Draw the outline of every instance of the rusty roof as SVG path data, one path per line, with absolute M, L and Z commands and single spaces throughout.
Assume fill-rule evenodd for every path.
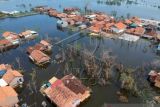
M 62 80 L 65 86 L 75 93 L 77 94 L 82 93 L 80 94 L 84 94 L 87 89 L 78 78 L 77 79 L 74 75 L 70 74 L 71 75 L 66 75 L 66 76 L 62 78 Z

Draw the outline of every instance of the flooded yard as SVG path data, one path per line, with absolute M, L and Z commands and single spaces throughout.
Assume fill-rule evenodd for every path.
M 43 83 L 44 83 L 54 76 L 60 78 L 67 74 L 72 73 L 82 80 L 85 84 L 91 88 L 92 92 L 91 97 L 85 102 L 80 105 L 80 107 L 102 107 L 105 103 L 110 104 L 117 104 L 121 103 L 118 99 L 117 93 L 120 89 L 120 84 L 116 81 L 117 77 L 114 72 L 109 84 L 104 86 L 99 85 L 97 80 L 91 81 L 84 70 L 83 72 L 83 67 L 79 58 L 79 56 L 73 57 L 68 57 L 69 51 L 66 50 L 68 45 L 78 48 L 91 53 L 97 58 L 101 58 L 103 52 L 108 51 L 115 57 L 115 64 L 122 64 L 126 67 L 132 68 L 137 70 L 134 72 L 139 72 L 143 67 L 144 74 L 140 77 L 145 82 L 147 89 L 147 93 L 152 94 L 147 96 L 149 100 L 149 98 L 155 95 L 160 95 L 160 91 L 150 86 L 147 80 L 147 76 L 148 72 L 152 69 L 160 68 L 160 63 L 156 63 L 156 68 L 154 63 L 160 61 L 160 56 L 156 52 L 156 46 L 150 41 L 146 39 L 140 39 L 136 42 L 130 42 L 123 40 L 118 39 L 100 38 L 100 39 L 89 36 L 87 33 L 79 34 L 73 38 L 67 40 L 63 42 L 58 45 L 53 46 L 52 50 L 51 59 L 51 63 L 44 67 L 39 67 L 34 64 L 28 57 L 26 53 L 28 47 L 34 45 L 40 41 L 41 39 L 50 38 L 53 40 L 53 44 L 60 40 L 68 37 L 77 32 L 66 29 L 67 30 L 59 30 L 56 25 L 57 19 L 44 14 L 37 15 L 18 18 L 13 18 L 0 19 L 0 35 L 6 31 L 10 31 L 18 33 L 28 29 L 37 31 L 39 35 L 37 39 L 27 42 L 14 49 L 12 49 L 3 53 L 0 53 L 0 64 L 4 63 L 13 65 L 14 68 L 23 70 L 24 80 L 24 85 L 22 89 L 18 89 L 19 97 L 21 104 L 26 103 L 31 107 L 40 107 L 43 100 L 47 102 L 47 107 L 57 107 L 52 104 L 41 94 L 39 90 Z M 134 16 L 138 16 L 143 18 L 160 20 L 160 7 L 160 0 L 155 0 L 152 2 L 149 0 L 131 0 L 134 1 L 128 4 L 125 2 L 129 0 L 118 0 L 122 1 L 116 5 L 108 2 L 111 0 L 33 0 L 4 0 L 0 1 L 0 10 L 7 11 L 19 10 L 20 11 L 26 11 L 30 10 L 30 8 L 41 5 L 50 7 L 55 8 L 60 11 L 62 11 L 64 7 L 78 7 L 83 10 L 86 5 L 91 9 L 104 12 L 108 14 L 112 14 L 116 12 L 116 16 L 119 17 L 123 16 L 127 18 L 127 14 Z M 129 104 L 140 104 L 145 103 L 144 99 L 139 97 L 134 97 L 129 94 Z M 66 55 L 64 55 L 68 61 L 65 61 L 59 64 L 55 62 L 55 55 L 59 54 L 63 54 L 64 51 Z M 70 63 L 70 59 L 73 65 L 68 67 L 70 68 L 67 72 L 66 68 L 66 63 Z M 138 83 L 136 84 L 141 85 L 140 80 L 137 78 Z M 135 73 L 135 75 L 140 75 L 140 73 Z M 93 85 L 94 82 L 98 84 Z M 136 3 L 133 2 L 137 1 Z

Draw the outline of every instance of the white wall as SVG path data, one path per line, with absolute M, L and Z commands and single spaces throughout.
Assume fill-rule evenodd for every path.
M 15 87 L 18 85 L 19 85 L 19 79 L 23 80 L 21 81 L 24 82 L 24 81 L 23 77 L 18 77 L 14 79 L 13 79 L 11 83 L 9 83 L 10 86 Z
M 112 32 L 119 33 L 125 32 L 124 31 L 125 29 L 120 30 L 114 27 L 110 28 L 114 31 Z

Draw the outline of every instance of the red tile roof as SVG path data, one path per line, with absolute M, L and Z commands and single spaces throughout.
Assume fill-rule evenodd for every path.
M 39 50 L 33 50 L 30 55 L 36 62 L 40 64 L 41 63 L 48 62 L 50 59 L 50 57 Z
M 127 26 L 121 22 L 117 23 L 114 25 L 117 29 L 121 30 L 126 28 Z
M 4 107 L 8 107 L 13 106 L 13 105 L 18 103 L 18 95 L 14 89 L 10 86 L 5 86 L 7 87 L 0 87 L 0 106 Z M 9 103 L 8 101 L 9 98 Z
M 10 45 L 11 43 L 9 40 L 5 39 L 1 39 L 0 42 L 0 46 L 3 45 Z
M 10 81 L 11 83 L 13 79 L 17 77 L 23 77 L 23 75 L 17 71 L 15 70 L 9 70 L 3 75 L 2 79 L 5 80 L 9 85 Z
M 132 23 L 132 21 L 128 19 L 127 18 L 124 22 L 126 25 L 127 23 L 127 25 Z
M 96 26 L 92 26 L 88 29 L 91 31 L 95 33 L 99 33 L 100 31 L 100 27 Z
M 3 33 L 2 36 L 4 37 L 13 36 L 14 37 L 18 35 L 18 34 L 11 32 L 7 31 Z

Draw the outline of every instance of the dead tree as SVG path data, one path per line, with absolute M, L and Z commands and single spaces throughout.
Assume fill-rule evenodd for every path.
M 103 67 L 102 65 L 103 69 L 105 75 L 104 76 L 106 81 L 108 81 L 111 77 L 112 71 L 113 65 L 114 67 L 115 58 L 113 56 L 109 55 L 109 51 L 105 51 L 104 53 L 103 51 L 102 58 Z

